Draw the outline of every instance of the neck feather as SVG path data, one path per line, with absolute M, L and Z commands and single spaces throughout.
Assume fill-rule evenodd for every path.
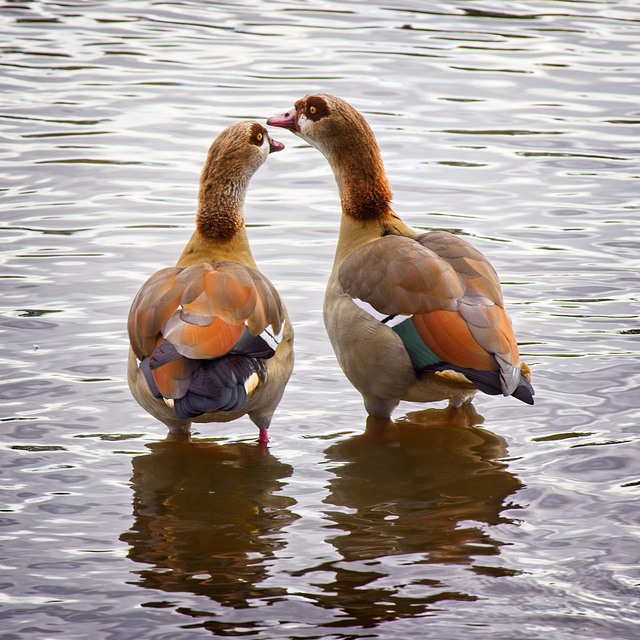
M 237 208 L 228 208 L 223 204 L 217 204 L 213 202 L 200 202 L 196 218 L 196 227 L 200 234 L 204 237 L 217 242 L 227 242 L 232 240 L 244 226 L 242 211 Z
M 250 177 L 238 167 L 226 167 L 233 179 L 221 172 L 220 165 L 212 155 L 211 151 L 201 175 L 198 199 L 198 209 L 196 217 L 196 227 L 202 236 L 217 241 L 229 241 L 244 227 L 243 206 Z
M 333 170 L 339 190 L 343 212 L 347 216 L 360 220 L 381 219 L 389 213 L 392 194 L 384 169 L 378 146 L 372 132 L 366 125 L 366 129 L 359 128 L 351 138 L 334 153 L 330 155 L 329 160 Z

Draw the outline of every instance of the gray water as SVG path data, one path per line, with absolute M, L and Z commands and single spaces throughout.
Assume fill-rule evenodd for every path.
M 640 637 L 639 290 L 640 4 L 621 1 L 420 1 L 416 0 L 203 2 L 0 0 L 0 253 L 1 408 L 0 639 L 186 639 L 216 636 L 264 639 L 360 638 L 633 639 Z M 286 131 L 272 131 L 288 148 L 270 158 L 253 179 L 245 211 L 255 258 L 285 299 L 296 330 L 296 368 L 272 425 L 268 454 L 255 447 L 257 431 L 249 421 L 197 427 L 192 443 L 163 442 L 167 430 L 136 405 L 125 383 L 126 317 L 132 297 L 151 272 L 174 263 L 193 228 L 199 174 L 209 144 L 228 123 L 282 113 L 303 95 L 316 89 L 342 96 L 363 112 L 376 134 L 394 192 L 394 209 L 414 228 L 442 228 L 461 234 L 489 257 L 500 275 L 523 357 L 532 367 L 537 394 L 534 408 L 502 397 L 477 396 L 475 427 L 449 424 L 440 407 L 402 404 L 395 413 L 399 437 L 394 447 L 359 441 L 366 418 L 360 397 L 340 372 L 322 327 L 321 304 L 337 235 L 340 203 L 325 158 Z

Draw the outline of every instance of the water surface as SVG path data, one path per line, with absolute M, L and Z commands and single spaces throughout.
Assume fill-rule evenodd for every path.
M 2 1 L 0 150 L 1 509 L 0 612 L 3 638 L 289 638 L 354 638 L 631 639 L 640 637 L 639 392 L 638 336 L 640 8 L 622 1 L 305 2 Z M 296 368 L 272 425 L 269 452 L 256 449 L 256 429 L 249 421 L 198 427 L 192 443 L 164 441 L 166 430 L 138 407 L 126 388 L 126 316 L 133 295 L 151 272 L 173 264 L 192 231 L 199 173 L 212 138 L 233 121 L 279 114 L 305 93 L 318 90 L 338 94 L 363 112 L 376 134 L 394 192 L 394 208 L 414 228 L 442 228 L 464 236 L 489 257 L 499 273 L 524 359 L 532 366 L 537 394 L 534 408 L 505 398 L 477 397 L 471 427 L 452 423 L 440 406 L 400 405 L 393 443 L 364 442 L 365 409 L 338 367 L 322 328 L 321 305 L 337 235 L 339 204 L 332 176 L 323 156 L 284 130 L 272 133 L 288 147 L 270 159 L 252 181 L 245 212 L 255 258 L 286 301 L 296 332 Z

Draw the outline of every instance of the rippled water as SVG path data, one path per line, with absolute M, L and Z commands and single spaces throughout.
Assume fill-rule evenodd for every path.
M 630 639 L 640 637 L 639 374 L 638 358 L 640 6 L 621 1 L 306 2 L 200 2 L 0 0 L 0 106 L 1 410 L 0 614 L 2 638 L 192 638 L 218 636 L 261 638 L 369 638 Z M 341 375 L 323 330 L 320 307 L 337 234 L 339 198 L 324 157 L 283 130 L 273 134 L 288 146 L 255 174 L 245 210 L 255 257 L 287 302 L 296 330 L 296 368 L 274 421 L 269 452 L 256 450 L 256 428 L 247 420 L 228 425 L 202 425 L 191 444 L 163 441 L 167 430 L 136 406 L 125 384 L 126 316 L 132 296 L 150 273 L 174 263 L 192 230 L 199 173 L 209 144 L 222 128 L 239 118 L 267 119 L 315 89 L 338 94 L 362 111 L 375 130 L 394 191 L 395 209 L 415 228 L 445 228 L 464 235 L 489 256 L 499 272 L 524 358 L 533 368 L 537 393 L 535 407 L 484 395 L 475 401 L 477 427 L 449 425 L 441 410 L 405 404 L 398 409 L 396 446 L 360 442 L 366 416 L 359 396 Z

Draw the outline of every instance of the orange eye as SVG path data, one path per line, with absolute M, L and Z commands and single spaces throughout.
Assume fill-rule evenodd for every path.
M 258 134 L 257 132 L 256 138 L 258 142 L 261 142 L 263 138 L 263 135 L 260 131 Z
M 309 111 L 309 113 L 313 115 L 315 114 L 317 110 L 315 106 L 310 106 Z

